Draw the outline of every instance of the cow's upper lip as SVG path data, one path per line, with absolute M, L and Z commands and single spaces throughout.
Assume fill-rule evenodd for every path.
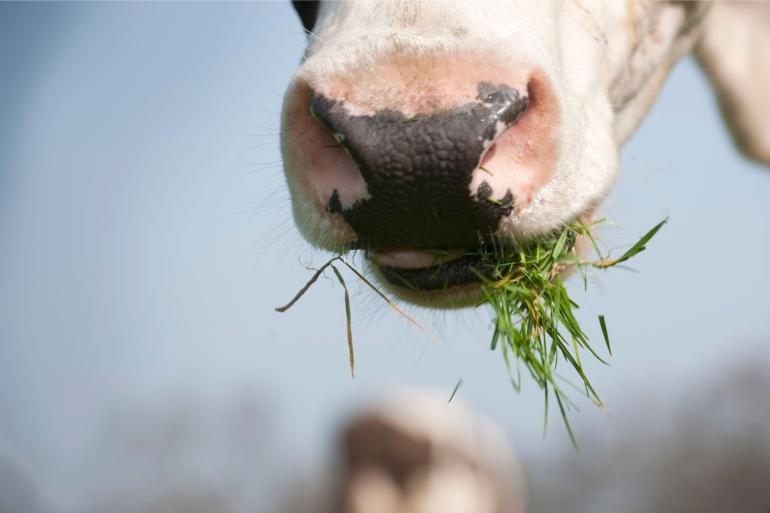
M 482 282 L 480 276 L 491 277 L 495 265 L 481 257 L 481 252 L 455 249 L 443 251 L 402 250 L 381 252 L 371 251 L 367 254 L 377 266 L 383 278 L 390 284 L 417 291 L 445 290 L 452 287 Z

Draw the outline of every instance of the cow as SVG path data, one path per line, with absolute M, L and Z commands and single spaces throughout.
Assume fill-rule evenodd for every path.
M 770 112 L 770 3 L 603 0 L 548 1 L 544 0 L 353 0 L 349 1 L 293 2 L 309 37 L 305 56 L 286 92 L 282 109 L 281 148 L 294 217 L 301 234 L 313 245 L 334 252 L 362 249 L 373 274 L 398 298 L 437 308 L 475 304 L 481 297 L 480 278 L 474 267 L 481 249 L 490 244 L 516 245 L 557 230 L 575 220 L 588 220 L 611 189 L 618 172 L 618 152 L 651 107 L 672 65 L 692 50 L 715 89 L 721 109 L 737 147 L 750 158 L 770 165 L 770 130 L 763 129 Z

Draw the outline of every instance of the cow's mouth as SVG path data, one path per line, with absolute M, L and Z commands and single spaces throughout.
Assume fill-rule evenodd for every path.
M 380 252 L 370 252 L 369 257 L 377 267 L 382 278 L 392 285 L 414 291 L 427 291 L 446 290 L 452 287 L 481 284 L 482 277 L 492 279 L 496 265 L 479 249 L 474 250 L 422 251 L 415 250 Z

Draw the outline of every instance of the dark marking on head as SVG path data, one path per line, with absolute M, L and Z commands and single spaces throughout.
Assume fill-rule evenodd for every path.
M 464 247 L 477 245 L 481 234 L 494 234 L 502 217 L 511 214 L 513 197 L 494 202 L 484 201 L 484 194 L 491 198 L 492 190 L 488 184 L 475 195 L 470 189 L 473 174 L 484 153 L 501 133 L 515 122 L 528 106 L 528 98 L 509 86 L 481 82 L 478 86 L 478 100 L 464 104 L 454 109 L 407 117 L 401 112 L 386 110 L 365 116 L 350 116 L 343 103 L 316 95 L 311 104 L 311 111 L 332 133 L 345 135 L 341 143 L 360 169 L 370 197 L 340 212 L 358 235 L 358 246 L 382 249 L 410 248 Z
M 338 190 L 334 189 L 332 194 L 326 205 L 326 210 L 331 213 L 335 213 L 340 214 L 342 213 L 342 204 L 339 195 Z
M 292 0 L 292 4 L 300 19 L 305 31 L 310 32 L 314 27 L 317 19 L 320 1 L 315 0 Z

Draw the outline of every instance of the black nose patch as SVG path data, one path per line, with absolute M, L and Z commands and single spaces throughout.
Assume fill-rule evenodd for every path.
M 340 213 L 359 236 L 357 247 L 383 249 L 414 248 L 463 247 L 478 244 L 479 237 L 494 233 L 502 218 L 511 214 L 515 197 L 507 190 L 501 200 L 492 198 L 492 188 L 484 181 L 476 192 L 470 190 L 472 177 L 484 153 L 500 135 L 518 119 L 528 106 L 528 98 L 509 86 L 483 82 L 478 85 L 478 98 L 455 109 L 408 117 L 398 111 L 386 110 L 365 116 L 350 115 L 344 103 L 316 95 L 311 104 L 311 113 L 325 125 L 356 163 L 367 186 L 369 197 L 344 209 L 336 192 L 329 200 L 327 207 L 330 211 Z

